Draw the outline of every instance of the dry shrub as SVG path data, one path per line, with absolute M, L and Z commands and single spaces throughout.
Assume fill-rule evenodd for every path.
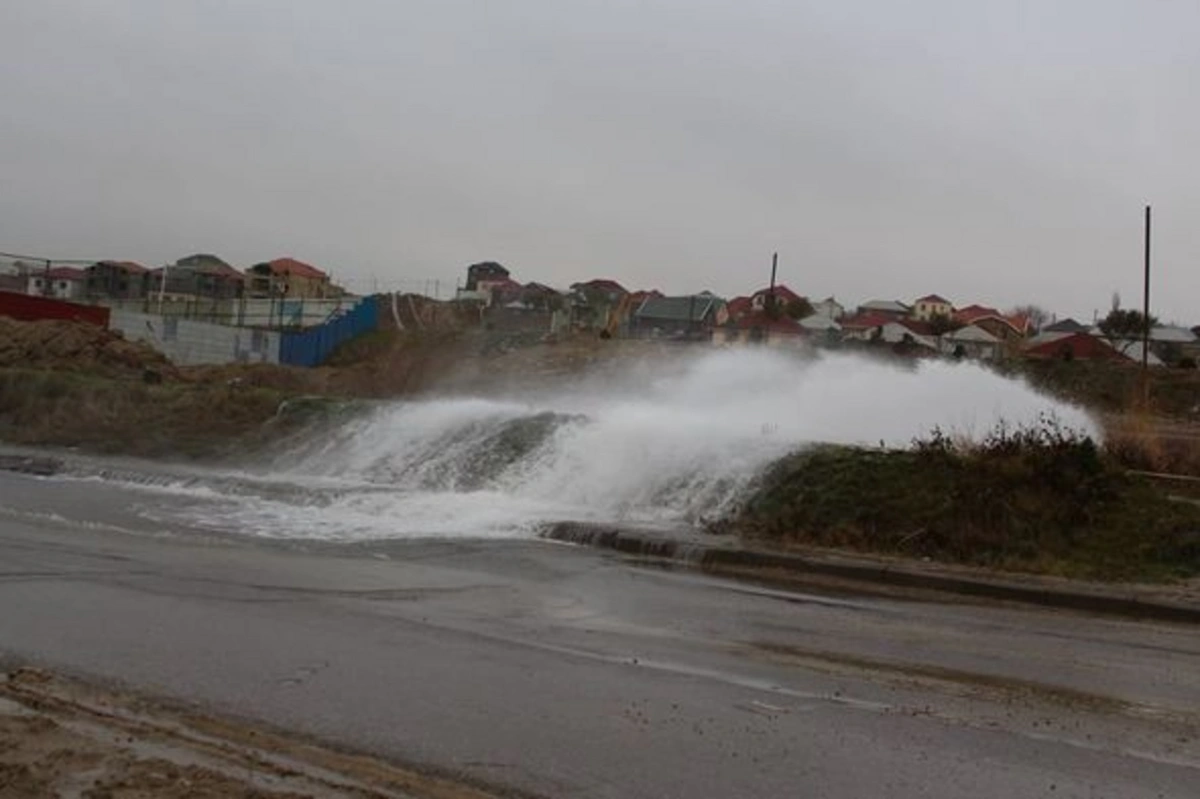
M 1105 419 L 1105 448 L 1107 453 L 1126 468 L 1157 473 L 1193 476 L 1200 476 L 1200 429 L 1195 425 L 1154 416 L 1145 412 L 1131 412 Z

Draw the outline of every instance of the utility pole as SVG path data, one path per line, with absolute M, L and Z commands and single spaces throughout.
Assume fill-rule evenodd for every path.
M 164 264 L 159 275 L 160 281 L 158 296 L 158 311 L 159 315 L 162 315 L 168 274 L 168 265 Z
M 43 295 L 47 297 L 52 296 L 51 269 L 51 260 L 47 259 L 45 261 L 43 280 Z
M 1150 280 L 1151 258 L 1151 205 L 1146 205 L 1145 210 L 1144 251 L 1144 286 L 1143 309 L 1143 341 L 1142 364 L 1143 404 L 1149 405 L 1148 350 L 1150 335 Z
M 766 303 L 766 309 L 768 316 L 774 316 L 776 302 L 775 291 L 778 261 L 778 252 L 773 253 L 769 293 Z

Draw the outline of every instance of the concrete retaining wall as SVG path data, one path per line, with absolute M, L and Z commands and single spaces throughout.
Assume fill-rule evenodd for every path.
M 145 341 L 163 353 L 173 362 L 179 365 L 223 364 L 234 363 L 279 363 L 280 333 L 194 321 L 177 317 L 167 317 L 124 310 L 112 309 L 109 327 L 120 332 L 129 340 Z

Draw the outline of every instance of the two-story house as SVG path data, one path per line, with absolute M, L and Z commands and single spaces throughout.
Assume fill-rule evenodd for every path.
M 285 297 L 289 299 L 320 299 L 335 298 L 341 295 L 341 290 L 331 282 L 329 275 L 319 268 L 290 257 L 281 257 L 268 262 L 259 263 L 247 270 L 248 294 L 253 297 Z
M 954 313 L 954 306 L 950 301 L 936 294 L 930 294 L 915 300 L 912 306 L 911 316 L 918 321 L 928 321 L 936 317 L 951 319 Z

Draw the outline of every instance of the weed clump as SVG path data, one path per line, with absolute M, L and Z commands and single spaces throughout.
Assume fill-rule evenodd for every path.
M 732 525 L 747 537 L 777 543 L 839 547 L 1008 569 L 1107 579 L 1163 579 L 1200 573 L 1200 505 L 1172 500 L 1153 485 L 1129 473 L 1089 437 L 1047 417 L 1027 426 L 999 426 L 977 442 L 957 440 L 938 429 L 903 450 L 819 446 L 796 453 L 774 465 Z

